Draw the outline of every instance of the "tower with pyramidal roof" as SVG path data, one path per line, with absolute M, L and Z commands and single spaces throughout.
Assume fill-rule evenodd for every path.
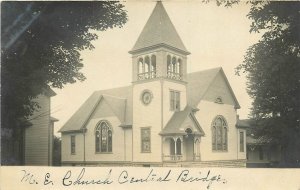
M 133 106 L 133 113 L 139 113 L 133 116 L 133 136 L 140 136 L 140 133 L 143 133 L 151 139 L 152 145 L 156 147 L 152 149 L 150 143 L 143 142 L 143 138 L 133 138 L 133 149 L 134 161 L 142 161 L 148 158 L 151 149 L 151 155 L 155 161 L 161 162 L 162 145 L 163 138 L 159 134 L 175 111 L 181 111 L 186 107 L 187 101 L 186 95 L 187 73 L 187 56 L 189 53 L 180 38 L 164 7 L 162 2 L 158 2 L 131 51 L 128 53 L 132 54 Z M 170 98 L 173 100 L 170 104 Z

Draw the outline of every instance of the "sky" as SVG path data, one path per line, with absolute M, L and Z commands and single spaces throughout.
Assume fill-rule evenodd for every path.
M 218 7 L 215 2 L 203 3 L 200 1 L 186 0 L 188 1 L 163 1 L 163 4 L 169 16 L 184 44 L 189 52 L 187 63 L 187 69 L 188 73 L 218 67 L 222 67 L 237 98 L 241 106 L 238 112 L 241 119 L 247 118 L 250 112 L 251 100 L 246 91 L 246 79 L 245 75 L 239 76 L 235 75 L 235 68 L 243 62 L 243 57 L 248 47 L 260 40 L 261 34 L 249 33 L 251 21 L 247 17 L 250 7 L 249 5 L 242 3 L 233 6 L 232 8 Z M 55 135 L 59 135 L 58 131 L 94 91 L 130 85 L 132 81 L 132 63 L 131 56 L 128 52 L 134 45 L 137 39 L 148 19 L 155 5 L 155 1 L 131 1 L 127 2 L 123 2 L 128 15 L 128 22 L 121 28 L 115 28 L 102 32 L 97 32 L 99 39 L 93 42 L 95 49 L 82 51 L 81 54 L 83 60 L 84 68 L 81 70 L 87 78 L 84 82 L 78 82 L 74 84 L 68 84 L 62 89 L 52 89 L 58 94 L 51 99 L 51 115 L 60 120 L 55 125 Z

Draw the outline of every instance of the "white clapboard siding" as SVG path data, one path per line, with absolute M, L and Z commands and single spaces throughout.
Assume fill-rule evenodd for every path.
M 49 165 L 50 161 L 49 148 L 49 136 L 50 130 L 49 132 L 50 118 L 50 98 L 44 95 L 40 95 L 34 101 L 38 102 L 40 106 L 40 109 L 34 113 L 32 117 L 28 120 L 33 124 L 29 127 L 25 130 L 25 165 Z

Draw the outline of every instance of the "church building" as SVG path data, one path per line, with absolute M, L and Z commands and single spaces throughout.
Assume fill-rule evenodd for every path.
M 185 47 L 161 2 L 157 2 L 156 6 L 133 47 L 129 52 L 132 56 L 132 85 L 118 88 L 96 91 L 89 97 L 60 130 L 62 138 L 62 165 L 118 165 L 147 166 L 213 166 L 244 167 L 246 162 L 246 132 L 244 128 L 239 128 L 237 124 L 237 110 L 240 106 L 222 68 L 216 68 L 187 74 L 187 57 L 190 53 Z

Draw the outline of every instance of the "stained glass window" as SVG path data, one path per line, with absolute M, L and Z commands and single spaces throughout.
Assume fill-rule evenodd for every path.
M 150 128 L 142 128 L 141 131 L 141 145 L 142 143 L 141 150 L 143 152 L 150 152 L 151 150 L 151 133 Z
M 111 129 L 107 123 L 108 122 L 101 122 L 97 127 L 95 133 L 95 151 L 98 152 L 112 152 L 112 133 Z
M 218 117 L 214 119 L 212 129 L 212 150 L 223 151 L 227 151 L 227 141 L 228 141 L 227 137 L 228 133 L 227 124 L 225 120 L 222 116 L 218 116 Z

